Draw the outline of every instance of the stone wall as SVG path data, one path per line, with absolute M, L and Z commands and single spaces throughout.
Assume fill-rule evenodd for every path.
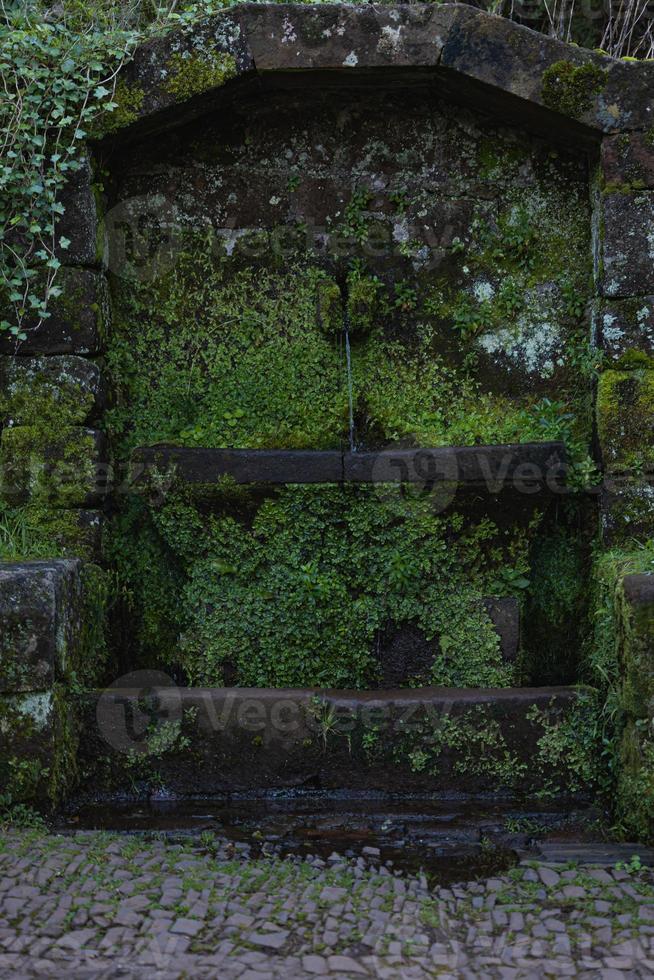
M 102 560 L 119 570 L 119 600 L 128 602 L 116 642 L 126 666 L 167 665 L 183 680 L 244 681 L 246 667 L 255 671 L 255 683 L 370 683 L 370 640 L 417 619 L 428 641 L 438 641 L 441 671 L 421 681 L 506 685 L 522 678 L 506 664 L 486 599 L 516 598 L 527 613 L 521 677 L 573 679 L 580 664 L 570 622 L 583 623 L 594 503 L 599 499 L 605 548 L 651 535 L 651 375 L 652 232 L 651 65 L 612 61 L 462 6 L 318 7 L 246 5 L 141 47 L 118 81 L 117 108 L 89 147 L 89 164 L 68 188 L 62 229 L 71 241 L 51 317 L 20 344 L 0 338 L 1 493 L 7 512 L 27 530 L 24 558 L 71 556 L 98 560 L 104 515 L 112 513 Z M 131 494 L 128 461 L 133 448 L 165 441 L 191 446 L 341 450 L 353 436 L 358 449 L 563 441 L 571 463 L 566 500 L 475 493 L 454 510 L 406 495 L 327 489 L 248 493 L 228 483 L 193 493 L 165 473 L 153 473 L 148 496 Z M 628 705 L 616 638 L 614 686 L 628 714 L 628 771 L 648 780 L 647 744 L 641 745 L 650 707 Z M 4 687 L 8 697 L 46 697 L 39 730 L 48 730 L 51 695 L 72 706 L 73 677 L 54 666 L 37 685 Z M 618 633 L 629 618 L 619 600 L 624 564 L 609 556 L 605 579 L 614 599 L 602 605 Z M 321 636 L 335 636 L 348 626 L 329 656 L 341 667 L 344 648 L 355 652 L 341 674 L 321 673 Z M 296 676 L 278 674 L 280 646 L 312 653 Z M 280 594 L 288 598 L 290 634 L 279 633 L 279 614 L 265 627 L 266 608 Z M 267 657 L 253 658 L 252 629 L 258 625 L 273 637 Z M 9 677 L 26 656 L 18 638 L 3 647 Z M 313 611 L 314 634 L 289 611 L 301 594 Z M 353 418 L 345 362 L 345 327 L 349 330 Z M 586 674 L 600 689 L 598 645 Z M 8 569 L 11 587 L 34 567 Z M 337 567 L 346 541 L 357 541 L 345 565 Z M 220 643 L 241 648 L 240 659 L 227 656 Z M 44 619 L 38 635 L 57 629 Z M 379 569 L 361 558 L 378 554 Z

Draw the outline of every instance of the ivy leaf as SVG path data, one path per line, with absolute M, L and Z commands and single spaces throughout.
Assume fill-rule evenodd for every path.
M 59 240 L 59 244 L 62 249 L 66 250 L 70 247 L 71 241 L 67 238 L 65 236 L 61 236 Z

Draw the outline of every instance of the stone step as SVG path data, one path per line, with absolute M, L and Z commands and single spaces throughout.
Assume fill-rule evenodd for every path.
M 551 798 L 587 798 L 592 765 L 580 763 L 579 733 L 591 704 L 587 690 L 570 688 L 460 689 L 434 688 L 363 691 L 322 691 L 315 689 L 180 688 L 173 685 L 154 687 L 148 671 L 132 675 L 137 685 L 110 688 L 87 697 L 81 769 L 90 773 L 92 786 L 105 792 L 135 791 L 144 796 L 162 792 L 184 796 L 307 790 L 376 792 L 388 796 L 425 793 L 450 798 L 525 799 L 536 802 L 539 790 Z
M 391 483 L 410 483 L 425 486 L 444 484 L 462 485 L 495 494 L 507 488 L 530 494 L 539 490 L 560 491 L 564 485 L 566 470 L 566 452 L 562 442 L 546 442 L 502 445 L 405 449 L 387 449 L 377 452 L 355 452 L 296 450 L 262 450 L 182 447 L 168 444 L 137 448 L 131 456 L 131 482 L 134 487 L 147 486 L 150 473 L 174 471 L 177 478 L 187 484 L 212 486 L 227 475 L 240 484 Z

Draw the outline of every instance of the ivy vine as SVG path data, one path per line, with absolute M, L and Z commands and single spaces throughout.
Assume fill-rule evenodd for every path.
M 211 0 L 184 5 L 180 11 L 176 0 L 159 7 L 145 0 L 119 5 L 68 0 L 55 4 L 34 0 L 12 3 L 0 0 L 0 331 L 9 332 L 20 342 L 50 316 L 49 305 L 62 292 L 55 279 L 71 242 L 57 229 L 65 209 L 61 197 L 67 181 L 84 166 L 86 136 L 99 114 L 114 112 L 118 105 L 113 100 L 118 73 L 139 43 L 151 34 L 189 23 L 226 6 Z

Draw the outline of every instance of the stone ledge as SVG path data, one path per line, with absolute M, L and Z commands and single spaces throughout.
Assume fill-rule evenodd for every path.
M 386 691 L 321 691 L 317 689 L 277 689 L 152 687 L 145 681 L 142 689 L 116 686 L 87 698 L 83 750 L 89 761 L 102 756 L 108 759 L 105 789 L 133 784 L 140 771 L 145 777 L 154 770 L 167 792 L 185 795 L 278 790 L 306 787 L 323 790 L 366 790 L 385 794 L 419 792 L 447 795 L 517 797 L 533 792 L 539 783 L 538 756 L 543 719 L 555 726 L 581 703 L 582 693 L 572 688 L 476 689 L 421 688 Z M 429 734 L 458 725 L 497 735 L 498 762 L 508 752 L 518 766 L 524 766 L 524 777 L 514 784 L 512 772 L 506 772 L 507 786 L 491 768 L 467 771 L 463 763 L 469 742 L 442 743 L 435 768 L 410 766 L 410 751 L 431 744 Z M 546 778 L 556 777 L 556 765 L 550 765 Z M 372 745 L 361 736 L 372 732 Z
M 460 485 L 493 493 L 508 489 L 531 493 L 546 489 L 556 491 L 563 487 L 566 468 L 565 448 L 560 442 L 489 446 L 393 449 L 378 452 L 342 453 L 338 451 L 214 449 L 178 447 L 166 444 L 135 449 L 131 462 L 131 481 L 134 487 L 147 485 L 149 475 L 154 471 L 170 473 L 187 484 L 214 486 L 221 477 L 230 476 L 236 483 L 245 484 L 387 483 L 393 484 L 410 483 L 427 487 L 443 484 L 454 489 Z
M 469 89 L 468 100 L 479 101 L 490 95 L 499 111 L 529 108 L 535 127 L 554 139 L 562 122 L 568 120 L 570 133 L 593 135 L 649 128 L 653 120 L 650 105 L 654 74 L 652 64 L 619 61 L 545 36 L 500 17 L 460 4 L 361 5 L 243 4 L 200 22 L 192 29 L 184 28 L 143 44 L 121 74 L 117 111 L 105 119 L 105 134 L 147 132 L 194 118 L 219 106 L 225 93 L 234 91 L 234 80 L 246 81 L 297 72 L 305 86 L 308 72 L 349 82 L 380 72 L 413 72 L 446 86 L 454 97 Z

